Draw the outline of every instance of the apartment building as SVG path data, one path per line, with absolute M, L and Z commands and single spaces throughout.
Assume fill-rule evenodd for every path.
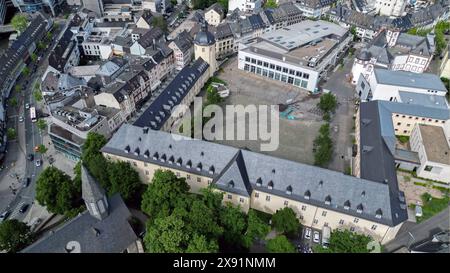
M 191 192 L 199 193 L 200 189 L 210 186 L 224 193 L 223 201 L 238 205 L 246 212 L 250 207 L 271 214 L 285 207 L 293 208 L 303 225 L 321 229 L 326 226 L 336 229 L 344 228 L 367 234 L 384 243 L 394 238 L 402 224 L 407 218 L 404 201 L 399 200 L 398 196 L 401 192 L 387 184 L 349 176 L 337 172 L 235 148 L 204 141 L 185 138 L 175 140 L 171 134 L 165 132 L 152 130 L 149 128 L 124 124 L 102 149 L 104 156 L 109 159 L 130 162 L 139 173 L 144 183 L 150 183 L 154 173 L 158 169 L 171 170 L 179 177 L 184 177 L 191 188 Z
M 242 12 L 247 13 L 259 12 L 262 6 L 262 1 L 260 0 L 229 0 L 228 3 L 228 12 L 231 13 L 231 12 L 236 10 L 237 9 Z
M 447 90 L 445 86 L 437 75 L 429 73 L 417 73 L 401 71 L 391 71 L 386 69 L 376 68 L 366 81 L 365 77 L 360 77 L 356 87 L 357 96 L 363 101 L 378 100 L 394 101 L 396 102 L 411 103 L 443 107 L 448 109 L 448 104 L 445 97 Z
M 376 13 L 387 16 L 393 16 L 397 17 L 402 16 L 405 10 L 406 4 L 407 6 L 408 1 L 404 0 L 372 0 L 367 2 L 371 3 L 375 9 Z
M 210 29 L 213 34 L 215 38 L 216 44 L 216 57 L 217 59 L 221 59 L 230 55 L 236 52 L 235 49 L 235 40 L 231 27 L 229 23 L 222 23 L 215 27 L 211 27 Z
M 172 115 L 172 110 L 178 105 L 184 105 L 189 106 L 193 102 L 194 98 L 200 91 L 210 76 L 209 71 L 210 67 L 209 64 L 200 57 L 190 66 L 184 67 L 160 94 L 154 99 L 150 105 L 134 123 L 134 125 L 144 127 L 149 127 L 155 130 L 160 130 L 169 131 L 183 116 L 184 112 L 181 110 Z
M 443 126 L 427 125 L 418 123 L 414 127 L 411 134 L 409 143 L 412 151 L 414 151 L 418 153 L 420 161 L 420 166 L 415 170 L 418 176 L 429 179 L 443 182 L 450 183 L 450 126 Z
M 80 56 L 80 52 L 76 41 L 74 38 L 74 33 L 70 29 L 66 29 L 62 36 L 60 38 L 57 44 L 52 51 L 48 59 L 49 65 L 50 70 L 61 73 L 66 73 L 70 67 L 76 66 L 79 64 Z
M 372 74 L 375 67 L 384 68 L 395 71 L 399 70 L 417 73 L 422 73 L 427 70 L 433 58 L 435 47 L 434 35 L 429 34 L 425 37 L 417 36 L 388 30 L 384 30 L 379 33 L 367 47 L 362 49 L 356 56 L 352 69 L 352 84 L 356 84 L 361 75 L 367 79 Z
M 194 54 L 193 40 L 187 31 L 183 31 L 172 41 L 167 45 L 174 51 L 175 65 L 176 70 L 180 71 L 181 70 L 190 63 L 193 58 Z
M 245 71 L 280 81 L 314 92 L 320 80 L 326 76 L 328 72 L 335 66 L 339 59 L 347 49 L 352 38 L 349 34 L 348 30 L 335 24 L 324 21 L 316 21 L 307 20 L 281 29 L 266 33 L 261 36 L 254 39 L 249 39 L 240 43 L 239 48 L 238 67 Z
M 331 6 L 337 3 L 337 0 L 296 0 L 295 3 L 298 8 L 303 12 L 304 16 L 311 18 L 319 18 L 329 10 Z
M 217 26 L 220 24 L 224 17 L 225 13 L 224 9 L 221 4 L 217 3 L 214 3 L 214 4 L 207 8 L 204 13 L 204 17 L 208 24 L 213 26 Z

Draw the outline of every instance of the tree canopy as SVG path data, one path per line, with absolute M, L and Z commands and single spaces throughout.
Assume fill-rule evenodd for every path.
M 14 253 L 19 251 L 31 243 L 33 238 L 33 235 L 29 228 L 26 224 L 15 219 L 7 220 L 0 223 L 0 250 Z
M 68 175 L 55 167 L 51 166 L 45 169 L 39 176 L 37 180 L 36 193 L 36 199 L 41 205 L 45 206 L 50 212 L 63 215 L 75 208 L 79 207 L 82 204 L 81 199 L 81 185 L 74 183 Z
M 242 242 L 244 247 L 248 248 L 253 244 L 256 239 L 264 239 L 266 235 L 270 232 L 270 226 L 266 223 L 260 218 L 255 210 L 251 209 L 250 209 L 247 216 L 247 229 L 243 238 L 243 242 Z
M 228 202 L 227 205 L 223 207 L 220 211 L 220 223 L 224 229 L 224 240 L 228 243 L 232 245 L 240 245 L 243 240 L 243 236 L 244 232 L 247 228 L 246 216 L 239 207 L 234 206 Z
M 288 240 L 286 236 L 282 235 L 279 235 L 274 238 L 269 240 L 268 241 L 266 247 L 267 251 L 270 253 L 295 253 L 295 246 Z
M 299 230 L 301 225 L 295 213 L 292 209 L 293 208 L 286 207 L 282 209 L 277 211 L 276 213 L 272 215 L 272 223 L 274 228 L 278 231 L 283 233 L 287 235 L 295 235 Z
M 318 104 L 318 107 L 325 113 L 333 112 L 336 109 L 337 105 L 337 100 L 335 96 L 331 93 L 324 93 L 320 98 L 320 100 Z
M 26 16 L 21 14 L 17 14 L 12 18 L 11 23 L 12 27 L 18 32 L 23 32 L 27 28 L 28 20 Z
M 268 9 L 272 8 L 273 9 L 278 7 L 278 6 L 275 0 L 267 0 L 264 6 L 264 8 Z
M 325 166 L 331 159 L 333 151 L 333 144 L 332 140 L 330 136 L 330 131 L 329 124 L 327 123 L 323 125 L 322 125 L 319 130 L 319 134 L 314 141 L 315 150 L 314 153 L 314 164 L 320 166 Z
M 370 249 L 368 249 L 368 245 L 372 240 L 372 238 L 368 236 L 355 233 L 348 230 L 333 230 L 331 234 L 328 248 L 324 248 L 319 245 L 314 248 L 314 252 L 325 253 L 369 253 Z
M 128 200 L 133 197 L 134 193 L 136 193 L 140 187 L 141 184 L 139 175 L 128 162 L 119 161 L 109 164 L 109 169 L 108 169 L 110 184 L 111 185 L 109 190 L 110 194 L 119 193 L 123 199 Z

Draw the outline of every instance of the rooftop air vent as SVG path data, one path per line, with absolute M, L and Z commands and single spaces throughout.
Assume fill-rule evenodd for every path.
M 311 195 L 310 191 L 308 189 L 304 194 L 304 198 L 308 200 L 310 199 Z
M 345 201 L 344 205 L 344 209 L 349 210 L 351 206 L 351 204 L 349 200 Z
M 329 195 L 327 196 L 326 196 L 325 200 L 325 204 L 328 205 L 332 204 L 331 203 L 331 196 Z
M 209 174 L 214 174 L 215 170 L 214 166 L 212 164 L 209 169 Z
M 289 185 L 286 189 L 286 194 L 291 195 L 292 193 L 292 186 Z
M 262 186 L 262 179 L 260 178 L 259 177 L 256 181 L 256 185 L 259 187 Z
M 271 190 L 273 189 L 273 185 L 274 185 L 273 181 L 269 181 L 268 185 L 268 189 Z
M 361 204 L 360 203 L 357 207 L 357 213 L 360 213 L 360 215 L 363 211 L 363 205 Z

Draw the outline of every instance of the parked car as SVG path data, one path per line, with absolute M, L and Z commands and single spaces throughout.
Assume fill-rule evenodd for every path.
M 25 109 L 29 109 L 30 108 L 30 104 L 28 103 L 25 104 Z
M 37 167 L 41 166 L 41 160 L 39 159 L 35 161 L 36 168 Z
M 23 187 L 25 188 L 29 186 L 31 181 L 32 180 L 28 177 L 24 180 Z
M 28 153 L 27 158 L 29 161 L 33 161 L 34 159 L 34 155 L 33 154 L 29 154 Z
M 0 223 L 7 219 L 7 218 L 10 214 L 11 212 L 7 210 L 8 211 L 4 211 L 0 216 Z
M 306 228 L 305 232 L 305 236 L 304 237 L 309 240 L 311 237 L 311 229 L 310 228 Z
M 320 243 L 320 235 L 318 231 L 314 231 L 313 240 L 314 243 Z
M 19 117 L 19 122 L 23 122 L 24 121 L 24 117 L 22 116 Z
M 331 235 L 331 228 L 327 226 L 324 226 L 322 230 L 322 245 L 324 248 L 328 248 L 329 246 L 329 242 Z
M 29 207 L 29 204 L 23 204 L 20 209 L 19 212 L 21 213 L 25 213 Z

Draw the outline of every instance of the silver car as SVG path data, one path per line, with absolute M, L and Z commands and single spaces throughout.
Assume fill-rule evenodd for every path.
M 314 243 L 320 243 L 320 233 L 318 231 L 314 231 L 313 240 Z
M 305 236 L 304 237 L 309 240 L 311 237 L 311 229 L 310 228 L 306 228 L 305 232 Z

